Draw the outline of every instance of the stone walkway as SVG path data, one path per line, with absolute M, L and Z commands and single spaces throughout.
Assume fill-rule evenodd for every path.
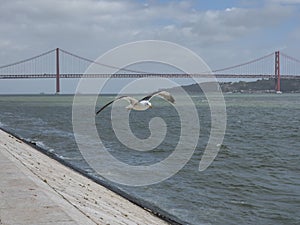
M 6 133 L 0 129 L 0 224 L 3 225 L 34 225 L 54 224 L 61 225 L 78 224 L 82 225 L 97 224 L 167 224 L 167 223 L 149 212 L 102 186 L 77 173 L 45 155 L 18 139 Z

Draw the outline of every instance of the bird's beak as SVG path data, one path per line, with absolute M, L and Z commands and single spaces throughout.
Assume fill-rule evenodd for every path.
M 153 108 L 152 105 L 149 105 L 149 108 Z

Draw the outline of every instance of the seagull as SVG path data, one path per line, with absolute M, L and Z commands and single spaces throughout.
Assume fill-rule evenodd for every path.
M 149 109 L 147 108 L 152 108 L 152 105 L 150 101 L 154 96 L 157 96 L 162 98 L 168 101 L 173 104 L 175 103 L 175 99 L 174 98 L 169 92 L 165 91 L 157 91 L 139 100 L 136 99 L 132 97 L 126 96 L 122 96 L 118 97 L 113 100 L 109 102 L 101 108 L 96 112 L 96 115 L 100 113 L 103 110 L 114 102 L 120 100 L 127 100 L 129 103 L 129 105 L 125 108 L 129 110 L 134 110 L 143 111 Z

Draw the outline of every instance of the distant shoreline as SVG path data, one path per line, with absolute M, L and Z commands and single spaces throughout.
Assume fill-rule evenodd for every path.
M 247 81 L 225 82 L 219 82 L 219 84 L 223 93 L 234 93 L 257 94 L 264 94 L 276 93 L 275 88 L 275 81 L 272 77 L 271 79 L 262 79 L 254 81 L 250 81 L 246 82 Z M 76 96 L 74 95 L 81 96 L 114 96 L 120 93 L 100 93 L 91 94 L 69 93 L 31 93 L 9 94 L 0 94 L 0 96 Z M 281 78 L 281 93 L 300 93 L 300 79 L 287 79 Z M 203 93 L 201 89 L 198 84 L 192 84 L 188 85 L 181 86 L 165 89 L 172 92 L 172 91 L 176 92 L 176 89 L 183 88 L 187 92 L 191 94 L 201 94 Z M 208 81 L 207 85 L 213 84 L 212 87 L 216 87 L 215 83 L 209 82 Z M 124 95 L 137 95 L 139 94 L 125 93 L 121 93 Z

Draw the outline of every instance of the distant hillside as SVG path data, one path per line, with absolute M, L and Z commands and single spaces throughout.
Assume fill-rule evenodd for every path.
M 275 80 L 273 79 L 262 79 L 264 80 L 260 80 L 249 82 L 242 81 L 236 82 L 226 82 L 220 83 L 221 88 L 223 92 L 231 92 L 235 93 L 238 92 L 247 93 L 258 92 L 262 93 L 264 92 L 268 93 L 275 92 L 274 90 L 275 84 Z M 290 80 L 292 79 L 281 79 L 281 91 L 287 93 L 300 93 L 300 80 L 298 79 Z M 202 91 L 197 84 L 193 84 L 191 85 L 183 86 L 183 87 L 187 92 L 194 93 L 201 93 Z M 216 87 L 212 83 L 210 87 Z M 176 87 L 172 89 L 176 91 Z M 206 85 L 210 85 L 210 84 L 206 84 Z
M 251 82 L 246 82 L 242 81 L 234 83 L 221 83 L 221 87 L 223 92 L 244 92 L 242 91 L 249 92 L 259 92 L 257 91 L 264 92 L 273 92 L 274 90 L 275 84 L 275 80 L 273 79 L 266 79 L 262 80 L 259 80 Z M 300 80 L 296 79 L 295 80 L 287 79 L 281 79 L 281 91 L 284 92 L 300 92 Z

